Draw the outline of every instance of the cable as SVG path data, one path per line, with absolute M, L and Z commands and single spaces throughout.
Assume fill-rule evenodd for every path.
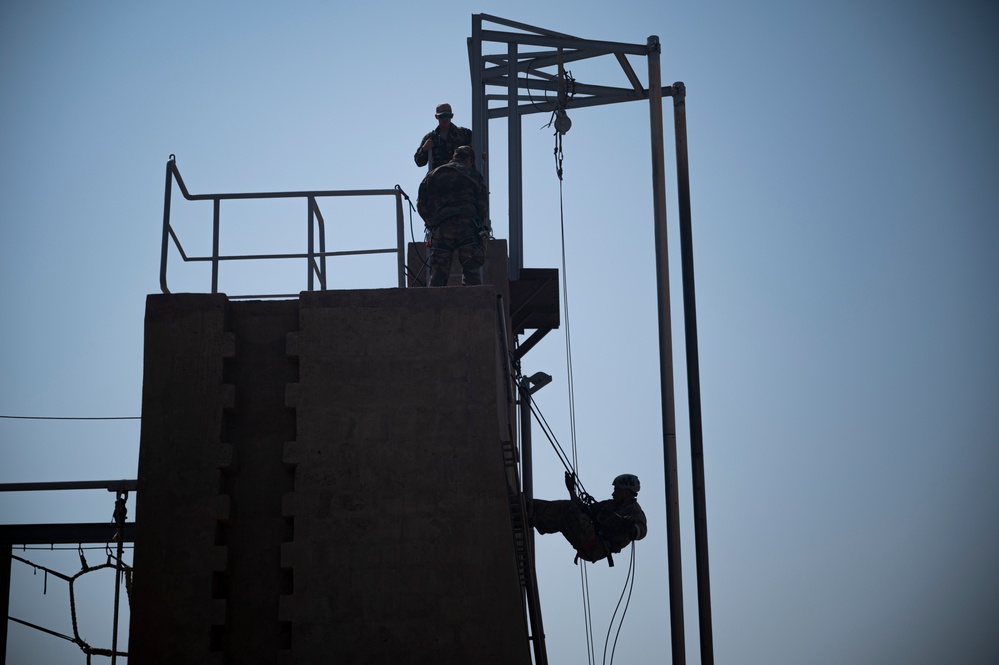
M 76 640 L 72 637 L 43 627 L 17 618 L 12 616 L 7 616 L 8 619 L 15 622 L 37 630 L 60 638 L 76 644 Z

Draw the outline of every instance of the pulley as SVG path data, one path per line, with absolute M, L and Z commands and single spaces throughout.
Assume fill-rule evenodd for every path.
M 572 124 L 564 108 L 555 108 L 555 114 L 554 127 L 559 134 L 564 135 L 568 132 Z

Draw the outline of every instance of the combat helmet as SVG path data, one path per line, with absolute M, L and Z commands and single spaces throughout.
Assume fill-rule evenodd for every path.
M 635 474 L 620 474 L 614 479 L 612 484 L 615 489 L 625 489 L 631 491 L 637 495 L 640 490 L 640 483 L 639 479 Z

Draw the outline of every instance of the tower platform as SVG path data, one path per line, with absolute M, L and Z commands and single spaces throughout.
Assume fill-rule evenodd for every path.
M 129 658 L 137 663 L 485 663 L 531 663 L 518 507 L 513 377 L 509 376 L 510 323 L 504 278 L 486 286 L 305 292 L 297 300 L 231 301 L 223 294 L 153 294 L 147 299 L 141 446 L 139 460 Z

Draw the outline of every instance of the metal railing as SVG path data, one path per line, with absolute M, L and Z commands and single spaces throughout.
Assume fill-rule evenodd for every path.
M 222 261 L 251 261 L 285 259 L 307 260 L 307 291 L 314 291 L 318 277 L 319 290 L 327 290 L 326 258 L 358 255 L 395 253 L 397 257 L 399 287 L 406 287 L 404 218 L 402 200 L 406 196 L 398 184 L 391 189 L 333 190 L 282 192 L 212 194 L 190 194 L 177 167 L 175 156 L 171 154 L 167 162 L 164 202 L 163 230 L 160 269 L 160 288 L 163 293 L 170 293 L 167 282 L 167 269 L 169 249 L 171 239 L 183 262 L 211 262 L 211 293 L 218 293 L 219 268 Z M 227 200 L 270 199 L 296 199 L 307 199 L 308 236 L 306 253 L 296 253 L 223 255 L 219 253 L 221 201 Z M 395 196 L 397 247 L 360 250 L 326 251 L 325 223 L 318 203 L 319 199 L 331 197 L 354 197 L 359 196 Z M 214 201 L 212 253 L 206 256 L 188 256 L 171 224 L 171 201 L 174 181 L 187 201 Z M 297 297 L 298 293 L 284 294 L 229 295 L 233 298 L 266 298 Z M 315 245 L 318 230 L 318 251 Z

